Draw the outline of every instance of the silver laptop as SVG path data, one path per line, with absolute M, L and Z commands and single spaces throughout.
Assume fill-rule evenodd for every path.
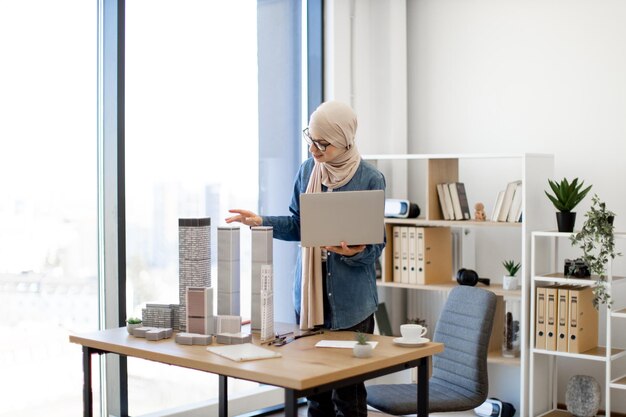
M 384 243 L 384 207 L 385 199 L 383 190 L 369 190 L 367 191 L 355 191 L 308 193 L 300 194 L 301 247 L 330 246 L 340 246 L 340 241 L 345 241 L 348 245 L 371 244 Z

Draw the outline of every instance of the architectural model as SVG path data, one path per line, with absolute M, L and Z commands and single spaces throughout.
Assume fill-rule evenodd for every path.
M 216 335 L 216 342 L 222 344 L 234 344 L 251 343 L 252 339 L 251 334 L 247 333 L 221 333 Z
M 179 321 L 178 330 L 185 330 L 187 326 L 186 323 L 187 314 L 186 309 L 186 287 L 211 287 L 211 278 L 210 274 L 211 266 L 210 248 L 211 244 L 210 239 L 210 218 L 189 218 L 187 219 L 179 219 Z
M 173 328 L 163 328 L 149 327 L 145 326 L 143 327 L 139 327 L 132 330 L 132 334 L 136 337 L 145 338 L 148 340 L 155 341 L 171 337 L 173 333 Z
M 251 227 L 252 254 L 251 277 L 251 329 L 254 331 L 260 331 L 262 322 L 261 311 L 261 270 L 264 265 L 268 265 L 273 266 L 273 228 L 266 226 Z
M 146 307 L 142 309 L 142 324 L 146 327 L 169 328 L 175 328 L 175 319 L 177 310 L 178 310 L 177 305 L 169 304 L 146 304 Z
M 261 341 L 266 341 L 274 338 L 274 326 L 273 303 L 273 274 L 272 265 L 262 265 L 261 270 L 261 288 L 260 292 L 261 314 Z
M 232 316 L 218 315 L 220 316 L 215 316 L 210 334 L 233 333 L 239 333 L 241 330 L 241 316 Z
M 213 310 L 213 287 L 187 287 L 186 290 L 186 330 L 188 333 L 211 334 L 210 331 L 214 319 Z
M 180 344 L 189 345 L 203 345 L 205 346 L 211 344 L 213 340 L 213 335 L 208 335 L 192 333 L 188 333 L 180 332 L 175 335 L 175 342 Z
M 240 315 L 240 227 L 220 227 L 218 229 L 218 265 L 217 272 L 218 280 L 217 315 Z

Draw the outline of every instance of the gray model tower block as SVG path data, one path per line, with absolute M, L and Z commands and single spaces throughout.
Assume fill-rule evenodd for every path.
M 218 229 L 218 268 L 217 270 L 218 280 L 217 315 L 240 315 L 240 227 L 224 227 L 220 226 Z
M 142 325 L 148 327 L 169 328 L 173 328 L 175 312 L 175 306 L 168 304 L 146 304 L 146 307 L 142 309 Z
M 188 219 L 179 219 L 179 301 L 180 305 L 179 326 L 179 330 L 184 330 L 187 328 L 186 321 L 187 316 L 186 309 L 186 289 L 189 287 L 211 287 L 211 278 L 210 274 L 211 268 L 210 245 L 210 218 L 190 218 Z
M 186 332 L 192 333 L 205 334 L 203 335 L 211 334 L 210 329 L 212 327 L 212 321 L 214 320 L 213 307 L 213 287 L 187 287 L 187 298 L 186 302 L 187 310 L 187 327 Z
M 251 254 L 252 258 L 251 273 L 251 329 L 254 331 L 260 331 L 262 322 L 261 307 L 261 278 L 263 265 L 268 265 L 273 266 L 273 228 L 266 226 L 251 227 L 251 243 L 252 247 Z

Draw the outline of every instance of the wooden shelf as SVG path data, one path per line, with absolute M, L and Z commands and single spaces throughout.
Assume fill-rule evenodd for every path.
M 617 389 L 626 390 L 626 375 L 616 379 L 611 382 L 611 388 Z
M 567 277 L 562 273 L 548 273 L 550 274 L 545 274 L 534 276 L 535 281 L 542 282 L 558 283 L 562 283 L 574 285 L 580 285 L 591 286 L 595 285 L 599 278 L 596 274 L 588 278 L 581 278 Z M 624 280 L 626 277 L 617 276 L 613 276 L 612 279 L 614 283 L 618 283 Z
M 450 220 L 430 220 L 423 218 L 403 219 L 405 218 L 385 218 L 384 222 L 388 224 L 409 225 L 424 227 L 426 226 L 439 227 L 470 227 L 509 228 L 521 228 L 521 222 L 501 222 L 487 221 L 465 220 L 454 221 Z
M 533 353 L 549 355 L 554 356 L 559 356 L 583 359 L 606 362 L 606 347 L 599 346 L 582 353 L 574 353 L 554 351 L 550 351 L 543 349 L 532 349 Z M 611 350 L 611 359 L 613 360 L 620 357 L 625 355 L 626 353 L 625 349 L 619 349 L 615 348 Z
M 451 281 L 449 283 L 421 285 L 404 283 L 390 282 L 385 282 L 377 279 L 377 285 L 383 287 L 412 289 L 432 291 L 449 291 L 453 288 L 460 285 L 455 281 Z M 503 290 L 501 284 L 493 283 L 488 286 L 480 283 L 475 286 L 483 289 L 488 290 L 494 293 L 498 296 L 516 297 L 521 299 L 521 290 Z
M 565 410 L 554 409 L 547 412 L 536 417 L 572 417 L 574 416 L 567 411 Z
M 626 318 L 626 308 L 624 308 L 622 309 L 617 311 L 613 311 L 612 314 L 613 317 L 617 317 Z
M 515 366 L 519 367 L 521 363 L 520 357 L 511 358 L 502 356 L 501 350 L 495 350 L 493 351 L 489 351 L 487 361 L 491 364 L 496 364 L 510 366 Z

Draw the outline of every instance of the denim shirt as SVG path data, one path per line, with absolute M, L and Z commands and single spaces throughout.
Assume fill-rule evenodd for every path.
M 332 329 L 343 329 L 351 327 L 364 320 L 376 311 L 378 303 L 375 268 L 375 264 L 385 246 L 384 244 L 367 245 L 364 251 L 350 257 L 328 252 L 326 281 L 327 297 L 330 307 L 330 323 L 325 323 L 325 327 Z M 314 163 L 311 157 L 301 165 L 295 181 L 293 194 L 289 208 L 290 216 L 263 216 L 263 226 L 273 226 L 273 238 L 288 241 L 300 241 L 300 217 L 299 194 L 305 193 Z M 351 180 L 343 186 L 333 190 L 333 192 L 367 190 L 385 190 L 386 183 L 383 174 L 367 162 L 361 160 L 360 164 Z M 301 276 L 301 251 L 298 251 L 298 258 L 295 267 L 295 277 L 293 287 L 293 300 L 296 311 L 300 314 Z M 322 185 L 322 191 L 326 192 L 327 188 Z

